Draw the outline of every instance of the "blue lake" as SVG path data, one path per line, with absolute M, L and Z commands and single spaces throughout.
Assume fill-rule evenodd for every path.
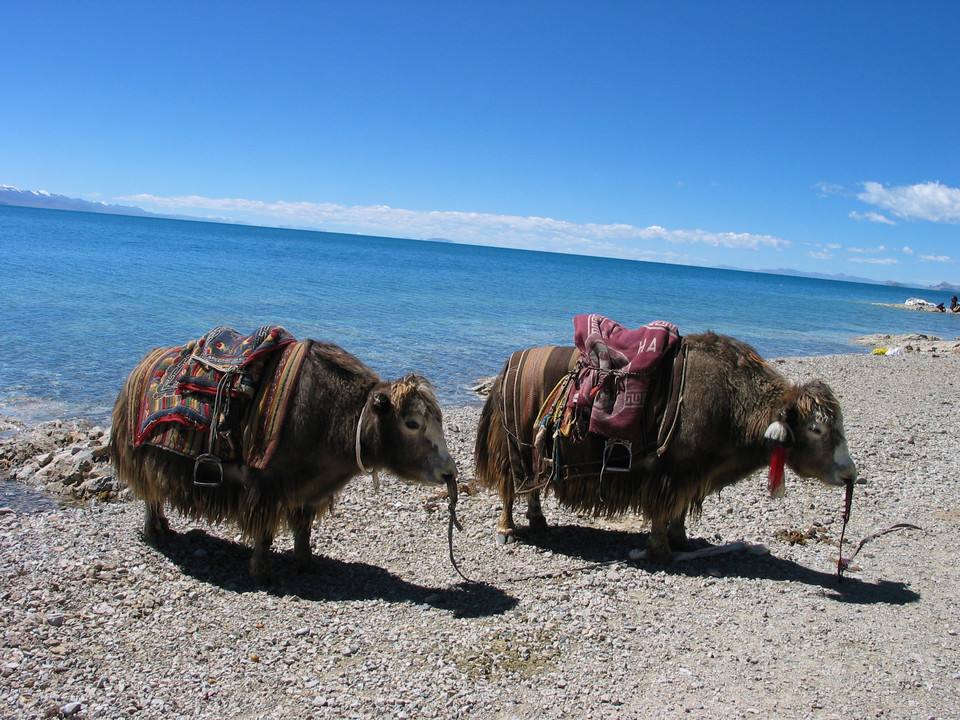
M 446 404 L 477 403 L 468 388 L 477 377 L 495 374 L 511 351 L 528 345 L 571 342 L 573 314 L 598 311 L 633 327 L 657 318 L 675 322 L 684 334 L 712 329 L 749 341 L 765 356 L 863 352 L 850 339 L 869 332 L 918 332 L 953 337 L 960 334 L 960 318 L 881 307 L 875 303 L 901 303 L 910 295 L 945 301 L 949 293 L 784 276 L 450 244 L 222 224 L 6 207 L 0 207 L 0 330 L 6 350 L 0 357 L 0 413 L 33 419 L 61 416 L 107 417 L 122 379 L 148 348 L 179 344 L 221 323 L 247 331 L 267 322 L 281 324 L 298 336 L 333 341 L 357 355 L 386 378 L 417 370 L 431 379 Z

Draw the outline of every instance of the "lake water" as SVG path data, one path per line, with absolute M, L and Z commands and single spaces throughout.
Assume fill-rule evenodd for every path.
M 631 327 L 659 318 L 675 322 L 684 334 L 712 329 L 749 341 L 765 356 L 864 352 L 849 341 L 855 336 L 875 332 L 918 332 L 953 337 L 960 334 L 959 318 L 880 307 L 874 303 L 902 303 L 908 296 L 937 297 L 935 292 L 764 274 L 428 242 L 220 224 L 9 207 L 0 207 L 0 331 L 6 351 L 0 356 L 0 413 L 32 420 L 58 416 L 107 417 L 121 381 L 149 347 L 179 344 L 223 323 L 248 332 L 267 322 L 281 324 L 297 336 L 332 341 L 351 351 L 386 378 L 417 370 L 433 381 L 444 403 L 477 403 L 468 388 L 477 377 L 495 374 L 511 351 L 533 344 L 571 344 L 573 314 L 601 312 Z

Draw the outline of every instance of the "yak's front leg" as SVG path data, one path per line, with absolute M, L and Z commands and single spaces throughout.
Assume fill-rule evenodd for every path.
M 256 583 L 262 585 L 267 582 L 269 575 L 269 555 L 273 540 L 273 536 L 272 532 L 264 531 L 254 539 L 254 543 L 253 552 L 250 560 L 249 569 L 250 575 Z
M 501 512 L 496 531 L 498 544 L 506 544 L 513 541 L 515 528 L 513 516 L 514 489 L 511 482 L 501 485 L 500 493 L 502 504 Z
M 288 523 L 293 533 L 294 541 L 294 556 L 298 565 L 304 570 L 309 565 L 312 555 L 310 542 L 312 527 L 317 512 L 313 507 L 301 506 L 290 511 L 288 518 Z
M 540 494 L 540 490 L 536 490 L 528 494 L 526 516 L 528 520 L 529 527 L 532 532 L 546 532 L 548 525 L 542 510 Z
M 685 522 L 687 513 L 685 509 L 680 515 L 668 523 L 667 534 L 670 548 L 674 551 L 678 551 L 686 549 L 688 545 L 688 539 L 686 531 Z
M 145 501 L 143 536 L 144 540 L 149 544 L 154 546 L 158 546 L 166 539 L 170 532 L 169 524 L 163 511 L 163 506 L 161 502 L 153 503 Z
M 653 562 L 660 563 L 668 563 L 671 558 L 670 544 L 668 539 L 667 528 L 667 521 L 661 518 L 652 521 L 652 527 L 646 545 L 646 559 Z

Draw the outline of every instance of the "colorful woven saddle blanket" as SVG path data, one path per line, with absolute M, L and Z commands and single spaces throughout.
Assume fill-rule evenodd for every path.
M 275 448 L 309 342 L 299 342 L 281 326 L 263 326 L 250 335 L 243 335 L 227 327 L 218 327 L 183 346 L 155 349 L 135 370 L 134 388 L 139 407 L 131 415 L 131 434 L 135 447 L 147 444 L 192 457 L 211 451 L 225 461 L 241 460 L 255 467 L 266 467 Z M 211 442 L 211 429 L 215 435 Z
M 574 339 L 581 356 L 575 380 L 571 385 L 566 401 L 567 410 L 575 416 L 589 415 L 588 431 L 604 437 L 643 443 L 645 431 L 643 420 L 646 406 L 653 392 L 657 390 L 655 380 L 663 363 L 675 356 L 681 342 L 678 327 L 666 321 L 655 321 L 636 329 L 629 329 L 610 319 L 598 314 L 581 314 L 574 318 Z

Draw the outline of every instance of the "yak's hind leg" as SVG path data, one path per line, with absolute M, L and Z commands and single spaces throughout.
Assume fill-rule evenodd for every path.
M 249 565 L 249 571 L 251 576 L 256 583 L 261 585 L 266 584 L 269 578 L 269 553 L 274 539 L 272 531 L 264 531 L 255 538 L 253 551 Z
M 288 523 L 292 531 L 294 539 L 294 556 L 298 565 L 304 570 L 309 565 L 312 555 L 310 540 L 313 522 L 316 516 L 316 508 L 309 506 L 301 506 L 291 510 L 288 515 Z
M 541 504 L 540 491 L 536 490 L 528 494 L 527 501 L 526 519 L 528 519 L 529 527 L 532 532 L 546 532 L 548 528 L 547 522 L 543 513 Z
M 496 531 L 498 544 L 506 544 L 513 541 L 515 528 L 513 516 L 514 489 L 511 482 L 501 484 L 500 493 L 502 504 L 501 512 Z
M 653 562 L 660 563 L 668 563 L 671 558 L 671 552 L 669 540 L 668 541 L 667 521 L 661 518 L 652 521 L 652 527 L 646 545 L 646 559 Z
M 146 542 L 151 545 L 156 546 L 160 545 L 170 534 L 170 529 L 169 524 L 163 510 L 163 506 L 161 502 L 155 502 L 145 501 L 144 516 L 143 537 Z
M 685 522 L 687 513 L 685 509 L 681 514 L 669 522 L 667 529 L 667 536 L 671 550 L 676 551 L 685 550 L 688 546 L 688 539 L 686 531 Z

